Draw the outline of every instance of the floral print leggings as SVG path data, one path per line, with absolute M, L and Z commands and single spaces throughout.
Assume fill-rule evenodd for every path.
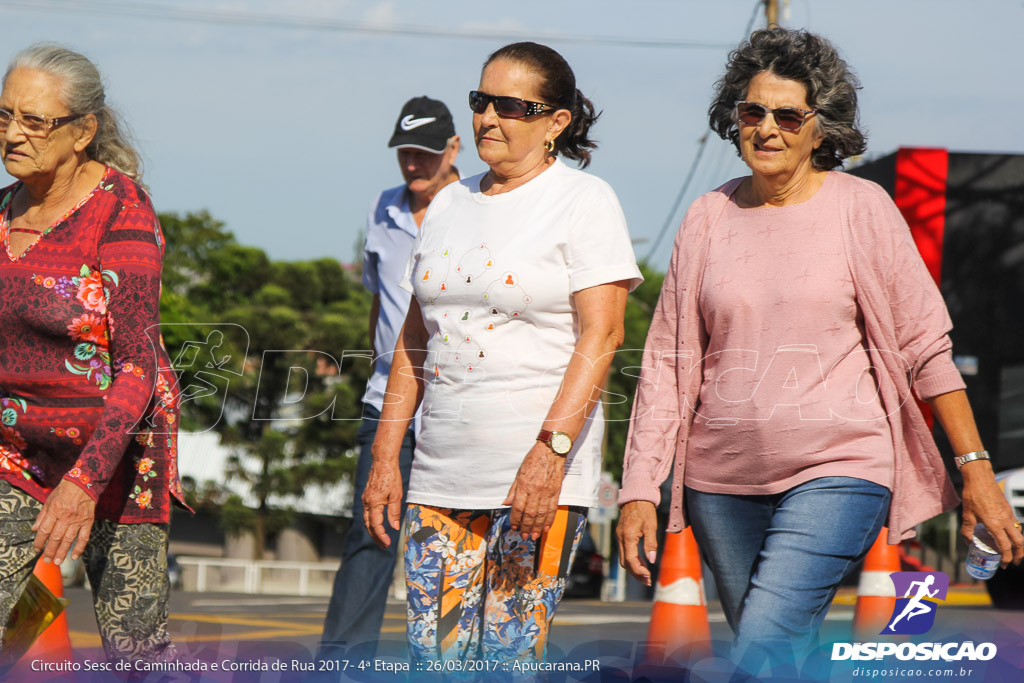
M 167 631 L 169 584 L 167 568 L 168 525 L 151 523 L 123 524 L 106 520 L 95 520 L 90 539 L 82 556 L 92 588 L 96 616 L 106 657 L 111 660 L 128 659 L 152 662 L 176 660 L 177 654 Z M 32 545 L 36 534 L 30 530 L 42 507 L 41 503 L 5 481 L 0 481 L 0 639 L 13 608 L 22 594 L 40 554 Z
M 536 541 L 525 540 L 510 528 L 510 509 L 484 510 L 457 510 L 410 504 L 405 517 L 405 566 L 407 586 L 408 642 L 413 661 L 485 658 L 498 661 L 543 661 L 549 629 L 586 524 L 585 508 L 560 506 L 551 529 Z

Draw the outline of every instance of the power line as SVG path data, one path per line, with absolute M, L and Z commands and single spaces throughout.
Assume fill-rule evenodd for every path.
M 706 148 L 710 130 L 702 136 L 699 143 L 697 154 L 681 187 L 677 194 L 669 213 L 650 249 L 644 261 L 649 262 L 657 250 L 660 243 L 673 221 L 673 219 L 690 184 Z
M 35 11 L 55 11 L 110 15 L 148 19 L 267 28 L 301 29 L 334 32 L 501 41 L 535 40 L 540 39 L 553 42 L 641 48 L 721 50 L 731 48 L 731 44 L 680 40 L 652 40 L 599 36 L 589 36 L 549 33 L 498 31 L 492 32 L 476 30 L 393 24 L 379 24 L 290 15 L 276 15 L 239 11 L 176 8 L 151 4 L 106 2 L 101 0 L 51 0 L 45 3 L 13 0 L 0 0 L 0 6 Z
M 657 251 L 661 242 L 671 225 L 682 200 L 688 189 L 705 150 L 711 131 L 707 131 L 700 139 L 698 150 L 685 179 L 673 203 L 669 213 L 644 260 L 648 263 Z M 744 38 L 749 36 L 757 17 L 761 10 L 766 4 L 766 0 L 757 0 L 745 30 Z

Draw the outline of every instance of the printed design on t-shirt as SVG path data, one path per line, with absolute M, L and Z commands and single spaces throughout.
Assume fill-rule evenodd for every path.
M 447 311 L 443 313 L 442 318 L 438 327 L 434 333 L 434 338 L 447 346 L 451 340 L 451 334 L 443 329 L 442 324 L 451 318 L 450 312 Z
M 511 319 L 520 317 L 532 301 L 532 297 L 521 286 L 518 276 L 512 272 L 505 272 L 496 280 L 490 283 L 482 296 L 487 305 L 490 316 L 495 317 L 503 317 Z
M 433 366 L 431 371 L 434 379 L 440 379 L 441 371 L 451 360 L 455 354 L 451 351 L 443 349 L 459 343 L 460 337 L 466 333 L 453 330 L 453 326 L 458 323 L 466 311 L 461 311 L 457 309 L 448 309 L 442 311 L 437 321 L 438 325 L 434 331 L 431 340 L 431 345 L 435 347 L 428 354 L 427 368 Z M 439 343 L 444 346 L 434 346 Z
M 465 367 L 467 371 L 471 371 L 483 363 L 487 356 L 487 352 L 468 335 L 466 335 L 455 351 L 453 357 L 456 362 Z
M 437 298 L 448 290 L 447 279 L 450 267 L 450 249 L 442 248 L 425 253 L 419 260 L 413 276 L 413 284 L 419 298 L 426 299 L 428 303 L 433 304 Z
M 489 250 L 485 244 L 481 244 L 480 246 L 469 250 L 462 256 L 456 269 L 456 271 L 464 283 L 468 285 L 482 276 L 489 269 L 493 267 L 494 261 Z
M 443 369 L 452 361 L 469 372 L 481 366 L 489 353 L 477 338 L 478 333 L 493 331 L 497 325 L 521 317 L 533 299 L 521 285 L 518 274 L 508 270 L 488 284 L 481 294 L 483 309 L 473 305 L 463 308 L 445 310 L 438 321 L 438 327 L 433 336 L 435 342 L 439 341 L 450 348 L 455 344 L 455 350 L 444 352 L 438 349 L 432 363 L 434 379 L 439 379 Z M 466 286 L 471 297 L 483 285 L 479 277 L 495 266 L 495 261 L 484 243 L 464 253 L 456 269 L 458 276 Z
M 458 317 L 456 313 L 452 311 L 444 311 L 441 316 L 438 327 L 433 334 L 433 341 L 441 343 L 445 346 L 449 346 L 453 339 L 452 333 L 444 329 L 444 324 Z M 433 367 L 432 372 L 435 379 L 440 377 L 440 368 L 447 363 L 446 357 L 452 354 L 448 351 L 435 350 L 431 354 Z

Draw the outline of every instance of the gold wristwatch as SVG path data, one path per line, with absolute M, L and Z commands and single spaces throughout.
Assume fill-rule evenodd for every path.
M 537 436 L 537 440 L 547 444 L 556 455 L 565 456 L 571 451 L 573 445 L 573 441 L 567 433 L 559 431 L 555 431 L 541 430 Z

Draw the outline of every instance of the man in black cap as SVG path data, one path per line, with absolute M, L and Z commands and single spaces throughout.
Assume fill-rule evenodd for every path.
M 398 549 L 398 532 L 391 531 L 391 544 L 386 550 L 375 545 L 363 523 L 362 497 L 372 462 L 371 448 L 382 406 L 393 352 L 408 309 L 411 295 L 399 286 L 426 210 L 436 193 L 460 177 L 454 163 L 460 149 L 449 109 L 441 102 L 424 96 L 411 99 L 403 107 L 388 146 L 395 149 L 405 184 L 383 191 L 370 206 L 365 237 L 363 283 L 373 295 L 369 327 L 374 351 L 374 369 L 363 398 L 364 412 L 356 440 L 360 448 L 355 484 L 352 524 L 345 539 L 340 568 L 336 576 L 317 660 L 353 659 L 346 651 L 366 659 L 374 656 Z M 400 458 L 403 492 L 407 490 L 415 439 L 413 427 L 404 440 Z

